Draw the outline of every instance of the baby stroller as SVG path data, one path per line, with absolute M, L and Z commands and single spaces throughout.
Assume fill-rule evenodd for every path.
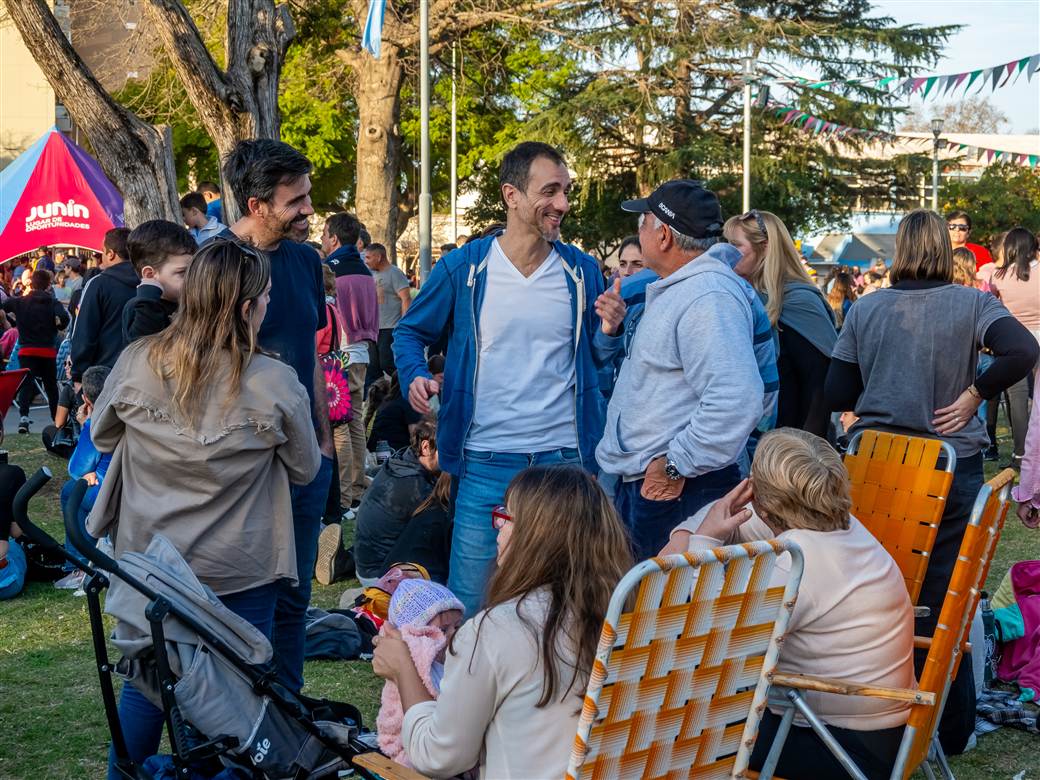
M 126 553 L 118 562 L 98 548 L 77 522 L 77 511 L 88 486 L 80 479 L 65 508 L 65 530 L 75 549 L 90 562 L 85 565 L 29 520 L 28 501 L 52 478 L 49 469 L 41 468 L 22 486 L 14 500 L 13 515 L 23 532 L 33 541 L 60 554 L 87 574 L 85 589 L 102 696 L 119 774 L 130 780 L 154 780 L 152 775 L 129 758 L 118 717 L 112 671 L 132 681 L 136 689 L 163 710 L 172 753 L 173 776 L 180 778 L 210 776 L 288 780 L 358 776 L 376 780 L 377 776 L 350 766 L 353 756 L 373 751 L 374 736 L 363 730 L 361 714 L 352 705 L 295 695 L 276 681 L 270 643 L 260 632 L 223 606 L 211 591 L 200 583 L 170 541 L 157 535 L 144 553 Z M 101 592 L 111 586 L 105 609 L 119 621 L 112 639 L 124 656 L 114 668 L 109 661 L 101 610 Z

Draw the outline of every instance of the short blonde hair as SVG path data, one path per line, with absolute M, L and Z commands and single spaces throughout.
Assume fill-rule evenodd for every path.
M 892 285 L 905 280 L 936 280 L 953 282 L 953 252 L 946 221 L 935 212 L 924 209 L 915 209 L 901 220 L 897 230 L 894 259 L 890 272 Z
M 757 446 L 751 471 L 755 509 L 766 514 L 771 525 L 782 530 L 797 529 L 832 531 L 848 529 L 851 503 L 847 473 L 837 452 L 822 438 L 794 428 L 780 428 L 765 434 Z

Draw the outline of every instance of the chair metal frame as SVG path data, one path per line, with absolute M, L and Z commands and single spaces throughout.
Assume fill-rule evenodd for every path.
M 851 440 L 844 461 L 849 477 L 853 503 L 852 514 L 878 539 L 900 568 L 913 604 L 917 603 L 956 467 L 957 457 L 952 447 L 944 441 L 874 430 L 857 432 Z M 887 513 L 873 506 L 882 491 L 891 495 L 892 505 Z M 940 455 L 945 456 L 945 466 L 939 469 L 937 465 Z M 871 508 L 863 508 L 863 502 L 871 503 Z
M 801 689 L 842 695 L 859 695 L 903 700 L 911 703 L 909 718 L 890 778 L 894 780 L 906 780 L 919 767 L 930 780 L 936 775 L 929 762 L 934 761 L 942 778 L 955 780 L 936 735 L 938 723 L 965 649 L 970 649 L 966 642 L 971 623 L 1010 505 L 1010 492 L 1015 476 L 1015 471 L 1007 469 L 983 485 L 976 499 L 933 638 L 915 638 L 915 646 L 927 648 L 928 653 L 918 689 L 877 689 L 846 682 L 803 675 L 773 674 L 769 703 L 785 710 L 773 744 L 759 777 L 767 780 L 772 777 L 796 711 L 808 721 L 809 725 L 854 779 L 866 780 L 862 773 L 800 694 Z
M 774 673 L 802 575 L 802 550 L 792 541 L 775 539 L 650 559 L 633 567 L 617 585 L 607 611 L 566 775 L 567 780 L 662 777 L 678 769 L 684 777 L 741 777 L 745 774 L 768 693 L 770 675 Z M 779 556 L 791 555 L 791 571 L 784 586 L 769 584 Z

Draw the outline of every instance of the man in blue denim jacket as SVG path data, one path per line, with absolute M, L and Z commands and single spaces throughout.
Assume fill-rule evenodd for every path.
M 592 340 L 596 332 L 615 338 L 626 311 L 617 288 L 604 292 L 604 281 L 595 258 L 559 241 L 560 225 L 569 208 L 570 175 L 563 159 L 552 146 L 526 141 L 509 152 L 502 161 L 500 182 L 507 213 L 505 232 L 471 242 L 442 258 L 395 331 L 393 346 L 401 387 L 407 389 L 410 404 L 420 413 L 429 413 L 431 396 L 440 395 L 438 450 L 441 468 L 454 475 L 456 496 L 449 585 L 471 616 L 479 609 L 496 548 L 496 533 L 491 524 L 491 510 L 503 501 L 506 487 L 519 470 L 532 465 L 570 463 L 595 471 L 594 451 L 604 429 L 604 400 L 599 389 L 597 370 L 603 360 Z M 443 387 L 427 372 L 425 351 L 446 332 L 450 333 Z

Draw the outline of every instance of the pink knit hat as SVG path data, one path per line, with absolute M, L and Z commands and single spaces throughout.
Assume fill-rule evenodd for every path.
M 391 599 L 388 612 L 388 620 L 397 627 L 406 625 L 415 627 L 428 625 L 435 616 L 445 611 L 454 610 L 464 611 L 464 606 L 448 588 L 435 582 L 421 579 L 405 579 L 398 584 Z

